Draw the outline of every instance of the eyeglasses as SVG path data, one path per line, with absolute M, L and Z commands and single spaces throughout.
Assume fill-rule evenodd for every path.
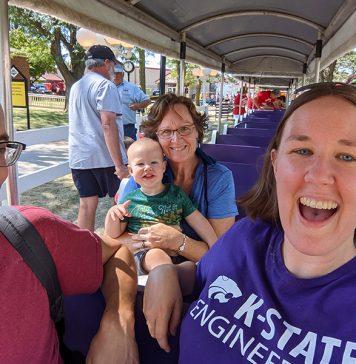
M 5 142 L 0 142 L 0 167 L 7 167 L 15 164 L 19 158 L 21 154 L 22 151 L 26 149 L 26 145 L 22 143 L 14 141 L 9 141 Z
M 181 136 L 187 136 L 191 134 L 195 128 L 195 126 L 193 125 L 191 126 L 183 126 L 179 128 L 175 129 L 166 129 L 158 130 L 156 133 L 157 136 L 162 139 L 169 139 L 173 138 L 175 132 L 176 132 Z
M 322 82 L 318 83 L 315 83 L 303 86 L 295 90 L 293 93 L 297 95 L 306 91 L 309 91 L 317 88 L 322 89 L 331 89 L 340 87 L 351 90 L 355 91 L 356 89 L 355 85 L 351 84 L 348 84 L 340 82 Z

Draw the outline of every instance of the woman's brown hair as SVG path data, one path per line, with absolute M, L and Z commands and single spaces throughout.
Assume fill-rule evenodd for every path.
M 207 121 L 208 119 L 206 114 L 197 112 L 196 108 L 193 102 L 189 98 L 182 96 L 178 96 L 174 94 L 169 93 L 163 95 L 158 98 L 152 107 L 150 111 L 146 120 L 142 123 L 141 128 L 142 132 L 146 135 L 144 136 L 157 140 L 156 132 L 162 120 L 165 115 L 174 105 L 181 104 L 187 107 L 189 112 L 192 117 L 195 127 L 198 133 L 198 142 L 203 142 L 204 132 L 208 126 Z
M 333 96 L 340 97 L 356 106 L 356 89 L 354 86 L 338 83 L 321 83 L 319 84 L 314 84 L 304 87 L 308 90 L 295 99 L 287 110 L 279 125 L 275 134 L 269 145 L 264 158 L 264 164 L 259 179 L 252 189 L 238 201 L 245 210 L 247 215 L 253 219 L 259 218 L 274 223 L 280 223 L 276 191 L 276 186 L 273 168 L 270 155 L 273 149 L 278 150 L 286 123 L 291 115 L 300 107 L 318 98 L 326 96 Z

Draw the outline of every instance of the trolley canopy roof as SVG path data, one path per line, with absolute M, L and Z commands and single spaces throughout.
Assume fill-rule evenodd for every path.
M 35 10 L 112 37 L 129 42 L 146 49 L 172 57 L 179 58 L 180 41 L 185 32 L 187 47 L 186 60 L 209 68 L 220 69 L 223 59 L 226 64 L 226 71 L 241 76 L 256 77 L 265 84 L 287 86 L 291 79 L 303 76 L 303 64 L 307 63 L 307 75 L 312 75 L 315 67 L 315 46 L 319 33 L 323 43 L 321 62 L 321 70 L 333 61 L 356 46 L 356 0 L 297 0 L 293 1 L 275 0 L 120 0 L 9 0 L 10 4 Z

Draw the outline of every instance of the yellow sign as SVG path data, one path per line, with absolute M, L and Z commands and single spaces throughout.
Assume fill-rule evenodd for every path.
M 27 106 L 26 101 L 26 95 L 25 82 L 17 81 L 12 81 L 12 103 L 14 107 L 25 107 Z

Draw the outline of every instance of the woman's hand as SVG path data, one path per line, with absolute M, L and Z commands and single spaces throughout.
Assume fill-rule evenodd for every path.
M 175 335 L 178 326 L 180 322 L 183 302 L 182 295 L 177 272 L 176 267 L 172 265 L 161 265 L 152 270 L 149 274 L 144 293 L 143 310 L 149 331 L 151 336 L 156 339 L 160 347 L 168 353 L 170 349 L 168 342 L 168 334 Z
M 185 236 L 180 230 L 177 230 L 178 227 L 169 226 L 159 223 L 149 227 L 141 228 L 137 234 L 133 234 L 131 235 L 133 243 L 131 244 L 132 248 L 138 250 L 144 248 L 158 248 L 162 249 L 171 256 L 177 256 L 177 254 L 181 255 L 188 260 L 196 262 L 208 251 L 208 245 L 204 242 L 195 240 Z M 178 253 L 178 249 L 185 242 L 185 246 L 184 251 Z
M 180 231 L 173 227 L 160 223 L 148 227 L 142 228 L 137 233 L 132 235 L 132 240 L 135 242 L 131 245 L 135 248 L 138 249 L 142 248 L 142 242 L 144 242 L 145 248 L 159 248 L 165 250 L 169 254 L 175 255 L 180 245 L 182 244 L 184 236 Z

